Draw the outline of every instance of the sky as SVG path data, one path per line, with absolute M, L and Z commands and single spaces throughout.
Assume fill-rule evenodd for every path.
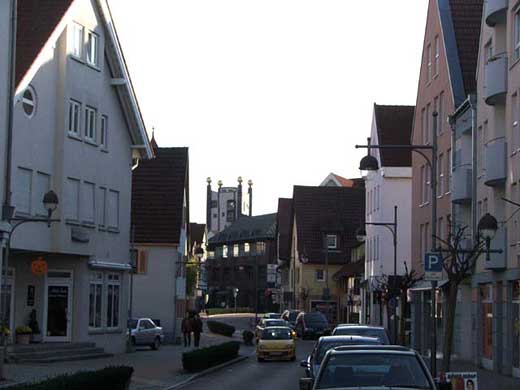
M 346 177 L 359 177 L 359 160 L 367 151 L 354 149 L 354 144 L 364 144 L 370 132 L 374 104 L 415 105 L 428 0 L 255 0 L 109 0 L 113 16 L 148 132 L 155 128 L 155 137 L 160 147 L 189 147 L 190 163 L 190 221 L 205 223 L 206 178 L 211 177 L 215 186 L 218 180 L 229 186 L 235 186 L 238 176 L 253 180 L 253 215 L 276 212 L 279 197 L 292 197 L 293 185 L 319 185 L 331 171 Z

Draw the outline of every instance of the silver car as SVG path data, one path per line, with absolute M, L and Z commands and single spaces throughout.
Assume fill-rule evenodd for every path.
M 134 318 L 128 320 L 128 328 L 131 335 L 131 340 L 133 345 L 136 346 L 149 345 L 153 350 L 157 350 L 164 341 L 164 335 L 162 327 L 156 325 L 152 319 L 148 318 Z

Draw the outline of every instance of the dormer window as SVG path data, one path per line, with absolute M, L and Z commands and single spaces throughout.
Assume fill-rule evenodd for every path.
M 84 32 L 84 27 L 76 23 L 74 23 L 72 29 L 73 29 L 72 34 L 72 55 L 78 58 L 82 57 L 83 42 L 84 40 L 83 36 Z
M 327 248 L 330 249 L 337 249 L 337 235 L 335 234 L 327 234 L 326 239 Z
M 87 34 L 86 55 L 86 59 L 87 63 L 93 66 L 98 66 L 98 45 L 99 39 L 98 35 L 91 31 L 88 31 Z

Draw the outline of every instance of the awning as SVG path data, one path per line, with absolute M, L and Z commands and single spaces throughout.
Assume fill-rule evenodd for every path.
M 422 291 L 431 290 L 432 288 L 431 282 L 422 280 L 417 283 L 414 287 L 410 288 L 410 291 Z M 438 281 L 438 283 L 437 288 L 441 288 L 445 286 L 449 281 L 448 279 L 443 279 L 445 280 Z
M 118 271 L 130 271 L 132 268 L 130 264 L 126 263 L 119 263 L 100 260 L 89 260 L 88 265 L 92 268 L 98 269 L 102 269 Z
M 345 278 L 362 274 L 364 271 L 364 258 L 355 262 L 346 264 L 341 267 L 333 276 L 333 280 L 338 280 L 342 278 Z

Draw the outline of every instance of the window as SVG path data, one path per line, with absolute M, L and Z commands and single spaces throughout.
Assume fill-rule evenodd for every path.
M 424 204 L 425 202 L 425 191 L 424 187 L 425 179 L 425 168 L 426 167 L 422 166 L 420 168 L 420 205 Z
M 138 252 L 137 260 L 136 269 L 137 274 L 146 274 L 148 269 L 148 256 L 147 251 L 143 249 L 139 249 Z
M 35 178 L 35 190 L 37 213 L 38 215 L 47 217 L 48 213 L 43 204 L 42 200 L 44 196 L 50 189 L 50 175 L 41 172 L 37 172 Z
M 440 134 L 444 131 L 444 127 L 446 120 L 446 118 L 444 110 L 444 92 L 441 92 L 439 96 L 438 115 L 438 134 Z
M 244 243 L 244 253 L 248 254 L 249 252 L 250 254 L 250 244 L 248 243 Z
M 85 131 L 84 129 L 85 134 L 85 138 L 93 142 L 97 141 L 96 140 L 96 110 L 90 107 L 86 107 L 85 112 Z
M 512 108 L 512 151 L 515 152 L 520 147 L 519 130 L 519 126 L 518 122 L 519 118 L 518 95 L 517 92 L 512 95 L 511 110 Z
M 16 213 L 31 214 L 32 183 L 32 170 L 20 167 L 17 170 L 17 174 L 15 178 L 15 193 L 14 202 Z
M 120 275 L 111 273 L 107 275 L 107 322 L 106 326 L 109 328 L 116 328 L 119 326 L 120 308 Z
M 91 274 L 90 278 L 89 295 L 89 328 L 101 328 L 102 324 L 102 302 L 103 280 L 103 273 L 95 272 Z
M 105 114 L 101 116 L 100 137 L 100 146 L 104 149 L 106 150 L 108 145 L 107 139 L 108 135 L 108 118 Z
M 448 149 L 446 155 L 446 163 L 445 167 L 446 171 L 445 176 L 446 183 L 445 188 L 446 193 L 450 193 L 451 191 L 452 172 L 452 168 L 451 149 Z
M 79 210 L 80 188 L 80 181 L 72 178 L 68 178 L 66 182 L 66 186 L 65 209 L 65 215 L 66 219 L 75 221 L 79 221 Z
M 430 43 L 427 47 L 427 82 L 430 82 L 432 79 L 432 49 Z
M 99 193 L 98 204 L 99 206 L 97 207 L 98 213 L 98 220 L 99 226 L 103 228 L 106 227 L 106 217 L 107 195 L 107 189 L 103 187 L 100 187 L 99 190 L 98 195 Z
M 488 213 L 488 200 L 486 197 L 483 201 L 483 210 L 482 208 L 483 215 Z
M 421 224 L 420 225 L 419 245 L 421 258 L 423 257 L 425 252 L 424 250 L 425 246 L 424 233 L 424 226 L 425 225 Z
M 79 135 L 80 131 L 80 119 L 81 105 L 78 101 L 70 100 L 69 105 L 68 128 L 69 133 L 76 135 Z
M 436 36 L 435 39 L 435 51 L 434 70 L 433 68 L 434 75 L 438 75 L 439 69 L 439 65 L 440 49 L 440 45 L 439 36 Z
M 437 112 L 438 115 L 439 98 L 437 95 L 434 99 L 433 108 L 433 112 Z M 432 117 L 432 133 L 433 131 L 435 125 L 433 115 Z M 439 116 L 437 116 L 436 121 L 437 119 L 437 131 L 438 129 L 438 123 L 440 120 Z
M 425 143 L 427 138 L 426 135 L 427 122 L 426 117 L 426 111 L 424 107 L 421 111 L 421 132 L 422 142 Z
M 36 95 L 34 89 L 30 86 L 28 87 L 27 87 L 22 96 L 22 107 L 24 112 L 26 116 L 30 118 L 34 115 L 36 107 Z
M 493 46 L 492 44 L 492 40 L 489 40 L 486 44 L 484 48 L 484 53 L 485 59 L 484 63 L 488 63 L 493 58 L 494 54 Z
M 227 203 L 227 212 L 226 221 L 229 222 L 234 222 L 235 220 L 235 214 L 236 208 L 235 201 L 233 200 L 228 200 Z
M 426 203 L 430 202 L 431 198 L 431 171 L 429 167 L 430 166 L 425 166 L 425 175 L 426 179 L 425 188 L 425 195 Z
M 82 188 L 81 210 L 82 212 L 82 221 L 89 224 L 94 224 L 95 218 L 95 185 L 92 183 L 84 182 Z
M 266 245 L 264 242 L 257 242 L 256 245 L 256 253 L 257 255 L 261 255 L 265 253 Z
M 337 235 L 335 234 L 327 234 L 326 236 L 326 240 L 327 248 L 330 249 L 337 249 Z
M 427 144 L 429 144 L 431 139 L 430 134 L 431 136 L 430 124 L 431 118 L 432 120 L 431 113 L 431 108 L 430 104 L 427 104 L 426 109 L 426 138 L 424 143 Z
M 444 168 L 444 156 L 445 155 L 441 154 L 438 156 L 437 165 L 438 178 L 437 189 L 437 196 L 440 197 L 444 194 L 444 173 L 445 175 Z
M 72 27 L 71 50 L 72 55 L 78 58 L 82 58 L 84 27 L 78 24 L 74 23 Z
M 481 165 L 482 173 L 484 173 L 486 168 L 486 156 L 485 151 L 487 139 L 488 127 L 488 121 L 485 121 L 483 125 L 481 136 L 482 136 L 481 145 L 482 149 L 480 154 L 482 162 Z
M 514 56 L 515 60 L 519 58 L 520 58 L 520 9 L 519 9 L 515 12 L 514 19 Z
M 108 209 L 108 227 L 114 229 L 119 229 L 119 191 L 109 190 Z
M 227 245 L 223 245 L 222 250 L 222 256 L 223 258 L 227 258 L 228 256 L 228 247 Z
M 87 40 L 86 57 L 87 63 L 91 65 L 96 66 L 98 65 L 98 43 L 99 39 L 98 35 L 91 31 L 88 31 L 87 36 Z
M 324 270 L 322 269 L 317 269 L 316 272 L 316 281 L 325 281 L 324 272 Z
M 239 246 L 238 244 L 234 244 L 233 247 L 233 257 L 239 257 Z

